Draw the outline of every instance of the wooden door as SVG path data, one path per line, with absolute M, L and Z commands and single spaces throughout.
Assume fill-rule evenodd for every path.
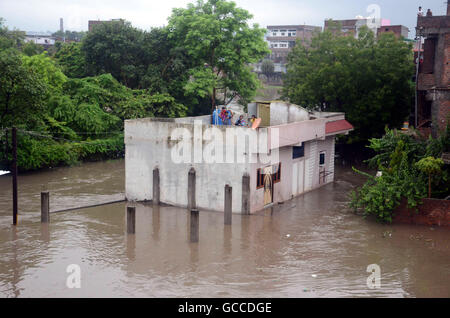
M 257 117 L 261 118 L 261 122 L 260 127 L 269 127 L 270 125 L 270 104 L 259 103 L 257 104 L 258 110 L 258 112 Z
M 272 170 L 272 166 L 264 168 L 264 204 L 265 206 L 270 204 L 273 203 L 273 189 Z

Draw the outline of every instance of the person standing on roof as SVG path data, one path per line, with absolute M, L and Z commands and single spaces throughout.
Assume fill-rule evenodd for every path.
M 233 116 L 232 112 L 224 107 L 222 107 L 222 110 L 219 116 L 222 119 L 223 125 L 231 125 L 231 120 Z
M 214 112 L 213 110 L 212 119 L 212 124 L 215 125 L 219 125 L 219 111 L 216 105 Z
M 220 112 L 219 116 L 221 123 L 221 124 L 225 124 L 225 122 L 227 118 L 227 111 L 225 107 L 222 107 L 221 111 Z
M 246 126 L 246 122 L 245 122 L 243 114 L 242 116 L 241 114 L 239 118 L 236 122 L 235 125 L 238 126 Z
M 424 15 L 424 13 L 421 6 L 420 5 L 418 12 L 418 14 L 416 14 L 420 17 L 423 17 Z

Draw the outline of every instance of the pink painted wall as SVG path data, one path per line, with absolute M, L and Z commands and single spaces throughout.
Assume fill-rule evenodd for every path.
M 335 144 L 334 135 L 323 140 L 309 141 L 304 143 L 305 147 L 305 156 L 300 159 L 292 159 L 292 146 L 286 146 L 279 149 L 279 156 L 281 164 L 281 181 L 274 184 L 274 188 L 273 203 L 275 204 L 289 200 L 293 197 L 292 189 L 293 175 L 293 165 L 295 162 L 304 161 L 304 192 L 310 191 L 323 185 L 319 181 L 319 154 L 322 150 L 326 152 L 325 165 L 325 170 L 333 173 L 326 178 L 325 184 L 334 181 L 334 164 Z M 267 166 L 259 163 L 251 165 L 250 174 L 250 212 L 253 213 L 264 208 L 264 188 L 256 189 L 257 179 L 257 169 Z
M 327 119 L 323 118 L 319 118 L 321 119 L 310 120 L 280 125 L 268 127 L 268 132 L 269 136 L 268 140 L 270 149 L 278 148 L 271 143 L 272 130 L 277 129 L 279 133 L 279 146 L 280 148 L 285 146 L 298 144 L 298 143 L 325 137 L 325 126 Z

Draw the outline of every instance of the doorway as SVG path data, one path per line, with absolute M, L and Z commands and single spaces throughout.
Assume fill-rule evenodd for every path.
M 264 168 L 264 205 L 266 206 L 273 203 L 273 189 L 272 170 L 272 165 L 268 167 Z

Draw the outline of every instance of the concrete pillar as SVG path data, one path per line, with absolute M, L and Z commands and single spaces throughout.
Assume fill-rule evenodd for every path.
M 231 225 L 232 221 L 232 187 L 228 185 L 226 185 L 225 188 L 225 193 L 224 212 L 224 224 L 229 225 Z
M 247 173 L 243 175 L 242 182 L 242 214 L 247 215 L 251 214 L 250 213 L 250 177 Z
M 189 172 L 188 177 L 188 208 L 189 210 L 197 208 L 196 207 L 196 173 L 194 168 L 192 167 Z
M 152 200 L 154 205 L 159 205 L 160 201 L 160 180 L 159 169 L 157 168 L 156 167 L 153 171 L 153 193 Z
M 192 209 L 190 213 L 190 242 L 195 243 L 199 241 L 199 211 L 196 209 Z
M 49 192 L 41 192 L 41 222 L 44 223 L 48 223 L 50 222 L 49 203 Z
M 135 218 L 136 214 L 135 212 L 136 208 L 134 207 L 127 207 L 127 233 L 130 234 L 134 234 L 135 232 Z

